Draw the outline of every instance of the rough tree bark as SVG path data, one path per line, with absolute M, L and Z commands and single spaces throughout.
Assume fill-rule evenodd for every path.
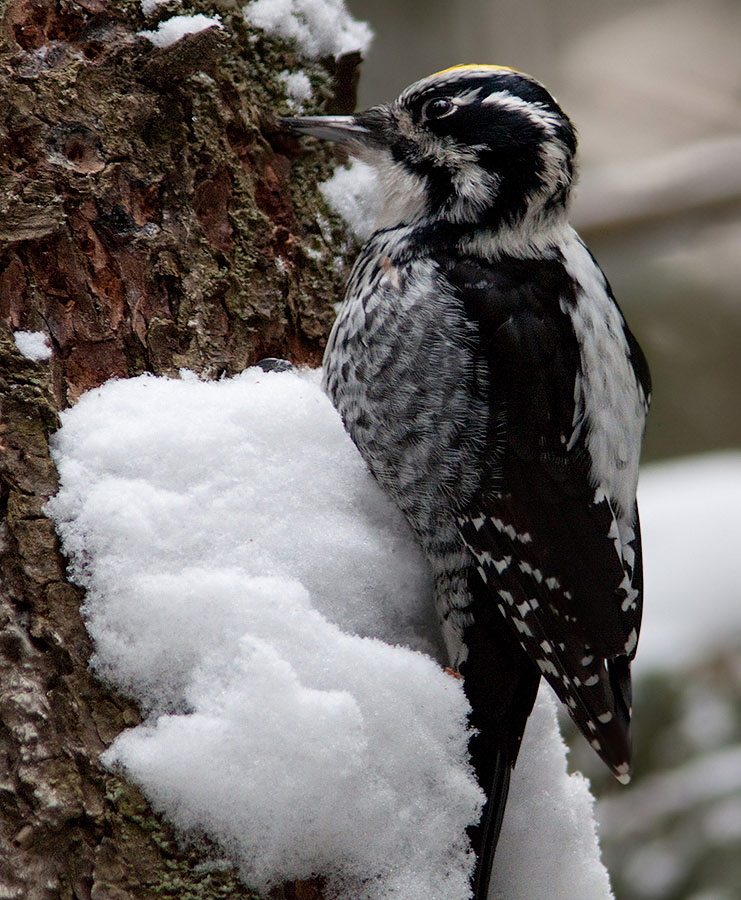
M 42 507 L 58 487 L 47 441 L 58 425 L 57 412 L 106 379 L 150 372 L 175 376 L 183 366 L 209 377 L 235 373 L 264 356 L 285 356 L 301 362 L 317 362 L 343 278 L 335 259 L 348 238 L 326 210 L 317 225 L 317 181 L 330 173 L 328 156 L 302 154 L 271 127 L 275 110 L 287 111 L 278 72 L 302 66 L 311 79 L 318 111 L 341 112 L 351 107 L 356 58 L 309 63 L 285 46 L 247 28 L 238 9 L 220 9 L 225 28 L 202 32 L 161 51 L 135 33 L 152 26 L 132 0 L 0 0 L 0 516 L 0 898 L 111 900 L 253 896 L 232 872 L 201 866 L 210 849 L 205 845 L 183 847 L 135 789 L 103 769 L 97 757 L 123 728 L 140 721 L 136 706 L 95 680 L 86 666 L 92 649 L 80 614 L 81 592 L 68 583 L 52 526 Z M 12 331 L 44 331 L 54 352 L 49 362 L 33 362 L 18 353 Z M 317 884 L 286 885 L 285 897 L 317 897 Z M 187 11 L 213 14 L 215 10 L 196 0 Z

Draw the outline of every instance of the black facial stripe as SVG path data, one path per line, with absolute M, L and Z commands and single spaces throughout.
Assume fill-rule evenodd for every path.
M 453 194 L 452 172 L 447 167 L 437 164 L 429 158 L 420 157 L 419 148 L 415 142 L 397 133 L 394 140 L 388 147 L 394 160 L 402 164 L 414 174 L 427 180 L 426 190 L 430 199 L 431 208 L 438 208 Z
M 487 148 L 502 148 L 512 154 L 518 147 L 532 147 L 542 142 L 546 137 L 545 129 L 531 120 L 525 111 L 494 105 L 486 111 L 490 114 L 483 117 L 481 108 L 477 102 L 459 109 L 455 115 L 440 120 L 429 122 L 426 127 L 434 134 L 448 135 L 459 143 L 469 147 L 485 144 Z

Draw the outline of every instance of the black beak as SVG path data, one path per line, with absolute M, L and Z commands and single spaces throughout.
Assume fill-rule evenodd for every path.
M 354 116 L 315 116 L 313 117 L 283 117 L 278 120 L 282 127 L 305 135 L 335 142 L 349 144 L 366 144 L 372 133 L 365 127 L 358 124 Z

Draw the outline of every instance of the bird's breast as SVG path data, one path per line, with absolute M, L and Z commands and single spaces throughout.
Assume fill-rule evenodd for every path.
M 370 469 L 406 515 L 427 550 L 431 542 L 459 542 L 454 512 L 474 493 L 481 479 L 480 453 L 485 444 L 488 412 L 479 383 L 488 376 L 475 360 L 475 328 L 466 317 L 463 306 L 431 260 L 396 263 L 386 249 L 370 244 L 357 260 L 344 301 L 329 340 L 324 360 L 324 385 Z

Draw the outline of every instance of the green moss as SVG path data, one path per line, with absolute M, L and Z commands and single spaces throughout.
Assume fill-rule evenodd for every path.
M 161 819 L 153 813 L 137 789 L 117 776 L 109 776 L 106 785 L 106 800 L 109 807 L 109 816 L 114 822 L 113 827 L 121 833 L 116 847 L 121 859 L 126 859 L 128 854 L 141 851 L 142 845 L 146 843 L 156 848 L 158 852 L 155 866 L 150 859 L 148 870 L 148 884 L 141 885 L 142 891 L 138 896 L 145 900 L 156 897 L 165 900 L 217 900 L 228 897 L 234 900 L 250 900 L 259 897 L 240 880 L 237 870 L 220 858 L 219 849 L 201 839 L 195 839 L 186 846 Z

